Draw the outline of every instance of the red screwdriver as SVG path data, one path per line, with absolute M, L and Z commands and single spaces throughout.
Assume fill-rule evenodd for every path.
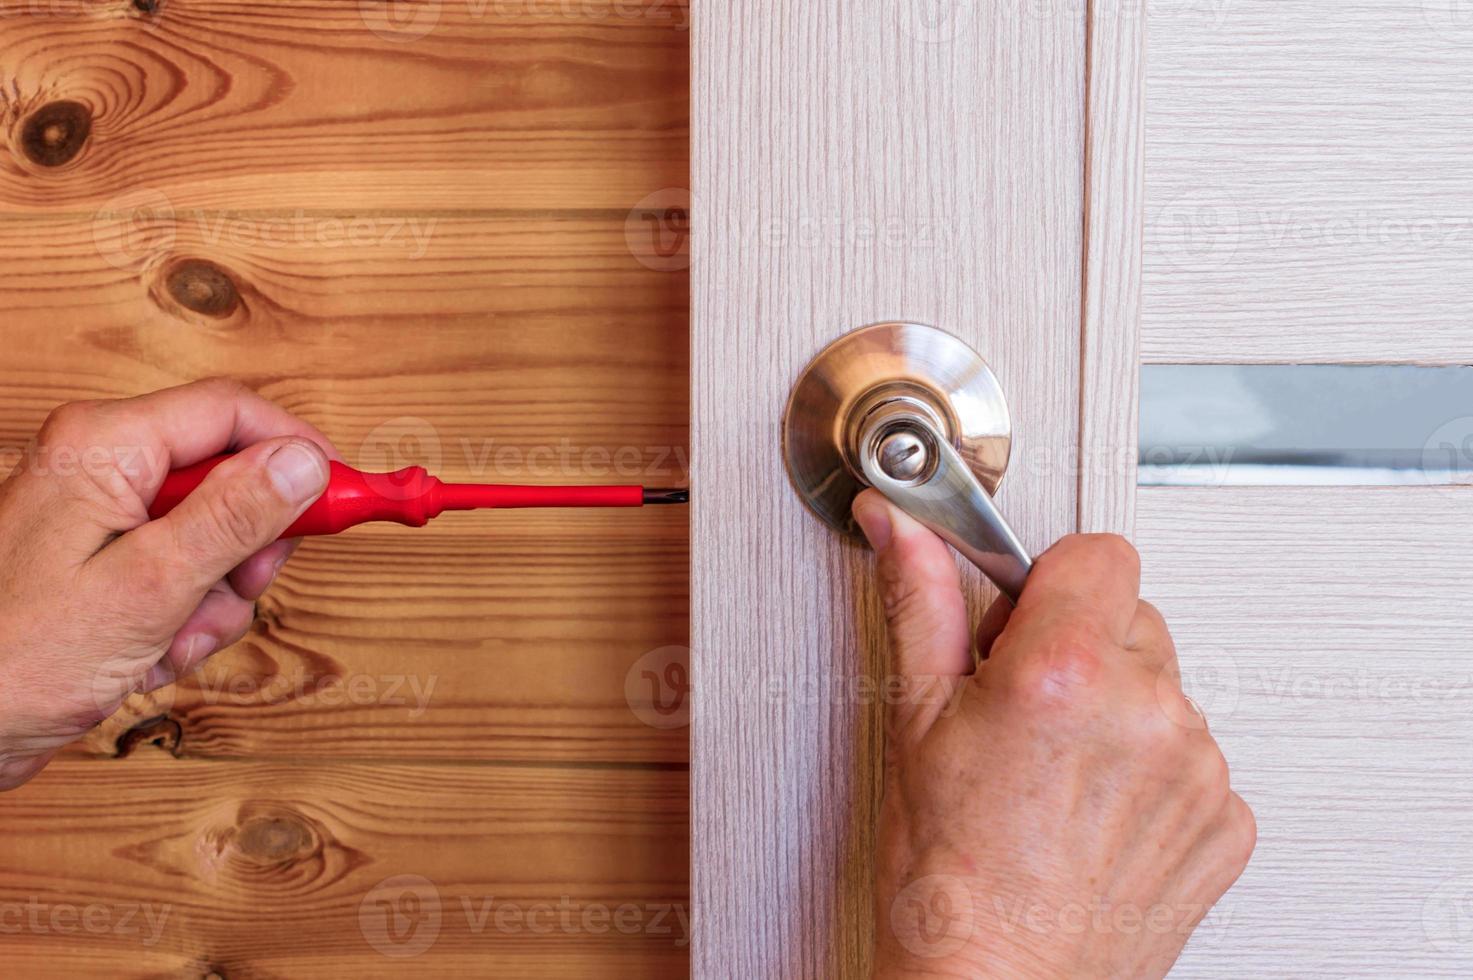
M 649 489 L 639 486 L 549 486 L 446 484 L 417 465 L 386 474 L 368 474 L 333 460 L 327 489 L 281 537 L 326 536 L 369 522 L 388 521 L 419 528 L 443 512 L 495 508 L 529 508 L 640 507 L 647 504 L 688 504 L 689 489 Z M 170 473 L 165 479 L 148 513 L 154 520 L 167 514 L 195 489 L 212 469 L 230 456 L 225 454 Z

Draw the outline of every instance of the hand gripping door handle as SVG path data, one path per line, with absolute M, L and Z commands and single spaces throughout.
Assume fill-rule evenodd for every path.
M 841 533 L 858 534 L 852 515 L 853 499 L 871 486 L 960 551 L 1016 603 L 1032 566 L 1031 558 L 990 497 L 1005 473 L 1011 449 L 1011 422 L 1000 383 L 981 356 L 958 337 L 928 325 L 910 322 L 873 323 L 835 339 L 811 360 L 794 383 L 783 418 L 783 457 L 795 491 L 814 514 Z
M 940 536 L 984 573 L 1016 605 L 1032 566 L 1032 558 L 964 459 L 946 439 L 939 437 L 932 424 L 918 413 L 877 411 L 860 432 L 858 454 L 866 481 L 901 509 Z

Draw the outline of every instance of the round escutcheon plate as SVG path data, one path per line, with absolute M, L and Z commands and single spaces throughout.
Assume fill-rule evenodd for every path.
M 819 353 L 801 374 L 790 395 L 783 421 L 783 454 L 791 482 L 808 507 L 827 524 L 845 533 L 859 535 L 850 511 L 853 500 L 867 485 L 858 461 L 858 436 L 867 417 L 878 408 L 901 401 L 933 422 L 937 431 L 952 443 L 989 493 L 995 493 L 1007 466 L 1011 445 L 1010 417 L 1000 384 L 981 356 L 952 334 L 922 324 L 894 322 L 870 325 L 843 336 Z

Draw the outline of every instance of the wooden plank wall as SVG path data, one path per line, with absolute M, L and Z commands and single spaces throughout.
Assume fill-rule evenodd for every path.
M 1188 689 L 1201 701 L 1260 825 L 1257 853 L 1243 878 L 1191 943 L 1174 976 L 1269 976 L 1313 978 L 1466 977 L 1473 973 L 1473 842 L 1466 817 L 1473 808 L 1473 685 L 1467 665 L 1468 597 L 1473 591 L 1468 487 L 1322 487 L 1145 488 L 1137 501 L 1145 590 L 1174 626 Z M 1457 0 L 1218 0 L 1164 4 L 1148 19 L 1147 206 L 1141 340 L 1147 363 L 1473 363 L 1473 22 Z M 1465 416 L 1423 434 L 1433 449 L 1473 434 L 1473 405 Z
M 368 467 L 425 462 L 446 478 L 684 483 L 688 443 L 686 222 L 689 12 L 683 0 L 541 2 L 129 0 L 6 2 L 0 18 L 0 461 L 6 468 L 52 407 L 71 398 L 127 395 L 214 374 L 232 374 L 322 427 L 350 459 Z M 0 923 L 7 976 L 317 977 L 426 975 L 675 977 L 687 973 L 687 731 L 651 705 L 650 675 L 666 682 L 664 708 L 681 694 L 687 628 L 688 522 L 679 508 L 629 514 L 449 516 L 428 529 L 370 528 L 307 543 L 262 604 L 254 633 L 189 682 L 139 699 L 30 785 L 0 798 Z

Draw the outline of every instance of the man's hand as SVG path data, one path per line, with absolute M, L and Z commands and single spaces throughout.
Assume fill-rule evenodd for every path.
M 325 489 L 329 457 L 337 455 L 322 433 L 232 381 L 208 381 L 125 400 L 67 404 L 53 412 L 21 463 L 0 491 L 0 789 L 16 787 L 39 771 L 56 751 L 113 713 L 132 690 L 154 690 L 197 668 L 208 656 L 240 639 L 252 624 L 255 600 L 267 589 L 296 543 L 275 541 Z M 149 521 L 148 508 L 168 472 L 230 450 L 244 450 L 212 471 L 196 491 L 164 519 Z
M 1177 958 L 1193 928 L 1243 871 L 1257 840 L 1253 813 L 1229 785 L 1228 765 L 1194 705 L 1182 695 L 1174 646 L 1160 613 L 1139 599 L 1139 557 L 1125 540 L 1111 536 L 1067 537 L 1039 559 L 1015 611 L 1004 599 L 984 617 L 977 644 L 985 660 L 973 670 L 972 641 L 955 561 L 942 541 L 872 490 L 855 502 L 855 515 L 876 549 L 895 672 L 906 687 L 887 718 L 887 756 L 876 871 L 877 977 L 1162 978 Z

